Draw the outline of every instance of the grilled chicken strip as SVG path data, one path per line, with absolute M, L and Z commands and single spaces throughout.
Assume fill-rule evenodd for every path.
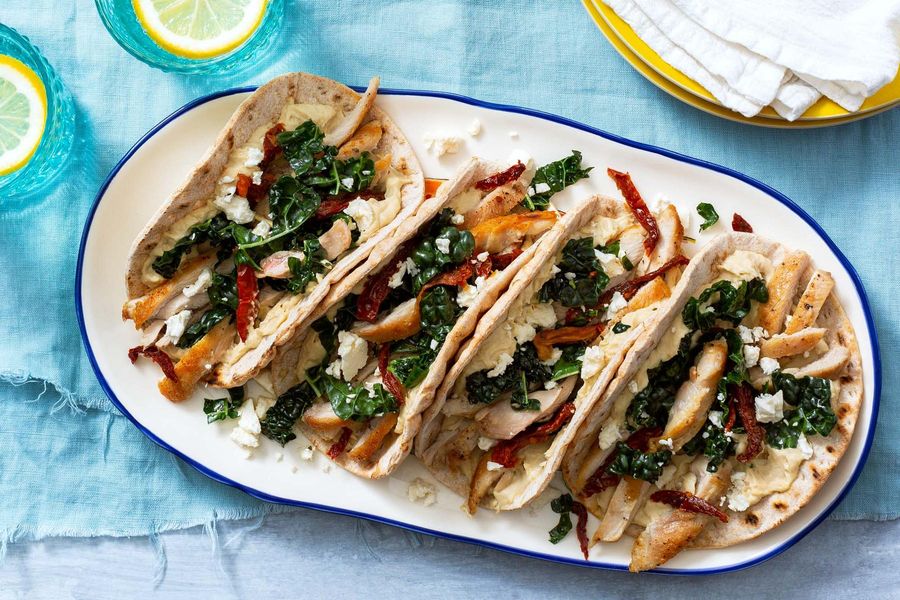
M 509 401 L 499 400 L 476 416 L 480 423 L 484 435 L 496 439 L 509 440 L 533 423 L 543 420 L 554 414 L 558 407 L 566 401 L 573 391 L 578 378 L 577 376 L 570 376 L 559 383 L 555 388 L 548 390 L 542 390 L 529 393 L 529 398 L 540 401 L 540 409 L 535 411 L 529 410 L 515 410 Z
M 671 439 L 671 451 L 676 452 L 699 432 L 705 422 L 707 414 L 716 396 L 717 386 L 725 371 L 728 351 L 724 340 L 716 340 L 706 344 L 701 353 L 697 364 L 690 369 L 689 378 L 679 387 L 661 440 Z M 660 448 L 659 439 L 650 444 L 652 451 Z
M 670 513 L 653 519 L 635 541 L 632 547 L 630 569 L 633 573 L 655 568 L 674 557 L 690 543 L 714 517 L 707 515 L 675 509 Z M 691 466 L 698 479 L 695 495 L 716 506 L 729 487 L 731 470 L 730 464 L 726 461 L 714 474 L 706 471 L 707 460 L 700 458 Z
M 356 327 L 353 332 L 367 341 L 377 343 L 384 343 L 400 339 L 404 339 L 417 333 L 421 327 L 421 322 L 416 298 L 412 298 L 397 306 L 385 317 L 376 323 L 366 324 Z

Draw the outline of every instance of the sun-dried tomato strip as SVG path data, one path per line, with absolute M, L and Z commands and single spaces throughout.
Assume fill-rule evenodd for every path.
M 481 180 L 475 183 L 474 187 L 480 191 L 489 192 L 501 186 L 518 179 L 525 171 L 526 167 L 521 161 L 517 161 L 517 163 L 503 171 L 496 173 Z
M 687 265 L 689 263 L 689 259 L 681 254 L 668 261 L 658 269 L 644 275 L 633 278 L 606 290 L 601 297 L 598 305 L 608 304 L 616 292 L 620 292 L 625 299 L 629 299 L 633 297 L 641 287 L 675 267 Z
M 402 405 L 405 401 L 406 390 L 403 385 L 395 375 L 389 370 L 390 344 L 386 343 L 379 348 L 378 363 L 378 367 L 385 387 L 398 401 Z
M 594 473 L 588 479 L 583 488 L 583 494 L 587 497 L 600 493 L 609 487 L 618 485 L 620 476 L 606 472 L 608 468 L 616 459 L 618 451 L 614 450 Z M 648 448 L 650 439 L 659 437 L 664 430 L 660 427 L 640 429 L 631 434 L 625 443 L 633 449 L 645 452 Z
M 519 248 L 514 248 L 514 249 L 503 254 L 496 254 L 490 256 L 495 270 L 500 270 L 504 269 L 523 253 L 523 250 Z
M 334 197 L 335 198 L 327 198 L 320 203 L 315 212 L 315 217 L 320 219 L 332 216 L 342 211 L 347 208 L 350 202 L 350 198 L 342 199 Z
M 589 539 L 587 533 L 587 529 L 588 515 L 585 506 L 577 501 L 573 501 L 571 511 L 577 515 L 576 533 L 583 556 L 587 561 L 589 554 Z
M 629 174 L 616 171 L 608 168 L 608 174 L 615 182 L 635 218 L 647 232 L 647 236 L 644 241 L 645 252 L 649 255 L 655 248 L 660 236 L 657 221 L 635 187 Z
M 254 269 L 248 265 L 242 264 L 237 267 L 237 288 L 238 304 L 236 312 L 236 326 L 238 334 L 242 342 L 246 340 L 250 329 L 254 324 L 258 311 L 258 297 L 259 293 L 258 282 Z
M 736 409 L 733 395 L 729 395 L 728 402 L 728 417 L 724 425 L 724 430 L 729 433 L 733 428 L 736 422 L 737 413 Z
M 660 427 L 655 427 L 651 428 L 644 428 L 636 431 L 629 436 L 625 443 L 634 450 L 638 450 L 644 452 L 648 450 L 650 440 L 658 437 L 663 434 L 663 429 Z
M 247 198 L 250 187 L 252 183 L 251 177 L 242 173 L 237 175 L 236 186 L 236 195 Z
M 246 196 L 251 205 L 255 208 L 256 203 L 266 198 L 271 187 L 277 178 L 276 174 L 269 172 L 264 172 L 260 180 L 260 184 L 251 183 Z
M 282 123 L 277 123 L 266 132 L 263 142 L 263 158 L 259 164 L 259 168 L 263 170 L 279 155 L 282 153 L 282 149 L 277 142 L 277 135 L 285 130 L 285 125 Z
M 748 463 L 761 452 L 765 435 L 765 429 L 756 421 L 755 410 L 755 404 L 753 396 L 753 389 L 745 382 L 738 387 L 731 386 L 734 390 L 735 404 L 743 426 L 747 434 L 746 446 L 743 452 L 737 456 L 738 461 Z
M 327 456 L 332 459 L 334 459 L 341 455 L 345 450 L 350 440 L 352 433 L 351 428 L 343 427 L 338 441 L 331 445 L 327 452 Z
M 543 330 L 537 333 L 533 341 L 538 357 L 542 360 L 549 360 L 552 355 L 553 345 L 569 344 L 580 342 L 592 342 L 606 326 L 602 324 L 595 325 L 577 326 L 565 326 L 550 330 Z
M 492 256 L 488 256 L 487 260 L 476 262 L 475 267 L 475 275 L 487 278 L 494 269 Z
M 751 233 L 753 233 L 753 229 L 751 225 L 740 215 L 738 213 L 734 213 L 732 221 L 732 227 L 733 231 Z
M 178 382 L 178 377 L 171 359 L 167 354 L 154 345 L 144 347 L 138 346 L 128 350 L 128 357 L 133 365 L 139 356 L 143 355 L 155 362 L 161 369 L 166 377 L 174 382 Z
M 505 468 L 513 468 L 517 464 L 519 451 L 525 447 L 544 440 L 564 426 L 571 418 L 575 411 L 574 402 L 567 402 L 557 412 L 551 420 L 539 425 L 533 424 L 510 440 L 502 441 L 492 450 L 491 461 L 501 464 Z
M 408 243 L 403 245 L 389 263 L 378 272 L 367 279 L 362 292 L 357 299 L 356 318 L 366 322 L 375 322 L 379 313 L 381 305 L 390 293 L 389 280 L 399 269 L 401 264 L 406 261 L 412 250 L 412 244 Z
M 655 502 L 664 503 L 674 507 L 680 510 L 712 516 L 724 523 L 728 523 L 728 516 L 722 511 L 702 498 L 685 491 L 669 490 L 658 490 L 651 495 L 650 499 Z
M 428 289 L 441 285 L 458 286 L 457 287 L 465 285 L 470 278 L 475 274 L 476 269 L 469 261 L 459 265 L 452 270 L 437 275 L 423 285 L 419 292 L 418 297 L 420 300 Z

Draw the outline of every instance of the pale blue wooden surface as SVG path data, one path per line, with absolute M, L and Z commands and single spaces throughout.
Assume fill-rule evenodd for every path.
M 0 569 L 0 599 L 115 599 L 152 597 L 169 599 L 290 598 L 330 599 L 379 598 L 616 598 L 666 600 L 678 598 L 768 598 L 807 599 L 900 598 L 900 522 L 825 522 L 792 549 L 762 565 L 737 573 L 699 578 L 617 573 L 553 564 L 450 541 L 421 536 L 390 527 L 336 515 L 303 511 L 268 517 L 258 529 L 240 534 L 249 525 L 245 522 L 221 522 L 218 527 L 219 554 L 213 554 L 210 536 L 200 528 L 161 536 L 168 563 L 161 583 L 154 585 L 156 553 L 147 537 L 80 539 L 65 538 L 11 545 Z

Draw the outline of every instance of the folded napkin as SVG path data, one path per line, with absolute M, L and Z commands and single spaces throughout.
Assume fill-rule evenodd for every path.
M 750 118 L 769 104 L 784 118 L 794 121 L 824 94 L 849 111 L 857 110 L 864 100 L 893 79 L 900 64 L 900 0 L 759 0 L 752 2 L 738 0 L 603 0 L 662 58 L 709 90 L 724 105 Z

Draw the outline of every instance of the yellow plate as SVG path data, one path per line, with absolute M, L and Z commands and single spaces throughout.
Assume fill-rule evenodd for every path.
M 827 98 L 822 98 L 805 112 L 797 121 L 790 122 L 782 118 L 768 106 L 758 116 L 747 118 L 722 106 L 706 89 L 667 63 L 633 32 L 630 26 L 600 0 L 582 0 L 585 7 L 603 34 L 618 52 L 637 70 L 658 87 L 686 103 L 706 112 L 734 121 L 769 127 L 786 128 L 804 128 L 828 126 L 855 121 L 881 112 L 900 104 L 900 70 L 897 78 L 866 100 L 858 111 L 851 113 Z

